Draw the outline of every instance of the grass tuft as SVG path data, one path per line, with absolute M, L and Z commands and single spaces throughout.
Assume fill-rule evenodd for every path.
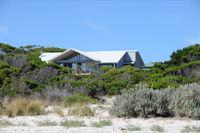
M 188 133 L 192 132 L 199 133 L 200 131 L 200 126 L 185 126 L 183 130 L 180 131 L 183 133 Z
M 19 126 L 28 127 L 29 125 L 25 122 L 21 122 L 16 125 Z
M 13 126 L 14 126 L 16 125 L 11 122 L 7 120 L 0 120 L 0 127 Z
M 56 122 L 48 120 L 44 120 L 46 121 L 37 121 L 37 126 L 57 126 L 58 124 Z
M 140 131 L 142 129 L 138 126 L 130 125 L 128 125 L 126 129 L 128 131 Z
M 110 120 L 100 120 L 102 121 L 91 123 L 92 128 L 93 127 L 98 127 L 111 126 L 112 125 L 112 121 Z
M 164 132 L 164 128 L 159 125 L 154 125 L 151 127 L 151 131 Z
M 65 121 L 61 121 L 60 125 L 62 126 L 69 127 L 85 127 L 86 126 L 84 122 L 84 121 L 70 120 L 63 120 Z

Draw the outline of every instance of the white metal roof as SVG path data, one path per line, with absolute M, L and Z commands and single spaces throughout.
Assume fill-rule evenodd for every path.
M 85 52 L 75 49 L 69 49 L 63 52 L 51 53 L 43 53 L 40 57 L 42 61 L 50 62 L 60 58 L 61 57 L 69 55 L 67 54 L 73 51 L 77 52 L 83 55 L 88 57 L 93 60 L 98 61 L 102 63 L 115 63 L 119 62 L 119 60 L 123 57 L 126 52 L 130 51 L 131 50 L 125 51 L 101 51 L 89 52 Z M 131 51 L 133 51 L 132 49 Z
M 53 58 L 57 56 L 62 54 L 62 52 L 56 52 L 52 53 L 42 53 L 40 56 L 41 60 L 44 61 L 48 62 Z
M 119 62 L 119 61 L 123 56 L 126 52 L 127 51 L 98 51 L 94 52 L 84 52 L 95 58 L 99 60 L 100 60 L 101 63 L 115 63 Z

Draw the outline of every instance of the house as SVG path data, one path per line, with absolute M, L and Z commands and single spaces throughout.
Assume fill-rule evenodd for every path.
M 63 52 L 49 53 L 42 53 L 40 57 L 42 61 L 49 62 L 53 62 L 57 64 L 69 67 L 76 70 L 80 68 L 82 72 L 88 72 L 92 70 L 97 70 L 102 66 L 107 66 L 116 68 L 120 68 L 126 65 L 130 65 L 135 67 L 140 68 L 145 65 L 138 51 L 137 50 L 117 51 L 102 51 L 88 52 L 82 51 L 75 49 L 69 49 Z

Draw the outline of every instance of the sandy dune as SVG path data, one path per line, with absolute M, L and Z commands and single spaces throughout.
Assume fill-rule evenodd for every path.
M 63 112 L 65 112 L 65 116 L 63 117 L 60 116 L 54 113 L 52 113 L 52 111 L 54 107 L 50 106 L 46 107 L 45 110 L 47 112 L 46 115 L 36 116 L 17 116 L 13 118 L 10 118 L 3 116 L 0 117 L 0 122 L 6 121 L 10 122 L 14 124 L 14 126 L 4 126 L 0 127 L 0 133 L 127 133 L 131 132 L 138 133 L 156 133 L 156 131 L 151 131 L 151 127 L 154 125 L 158 125 L 164 128 L 164 132 L 167 133 L 181 133 L 181 129 L 182 131 L 185 126 L 196 126 L 200 127 L 200 121 L 198 120 L 193 120 L 185 118 L 151 118 L 147 119 L 141 118 L 120 118 L 112 117 L 110 116 L 108 111 L 111 106 L 113 99 L 114 98 L 111 98 L 106 100 L 107 102 L 103 104 L 96 104 L 90 105 L 90 107 L 96 115 L 93 117 L 79 117 L 67 116 L 67 113 L 68 109 L 66 108 L 62 108 Z M 58 125 L 65 120 L 69 120 L 69 121 L 73 120 L 84 121 L 85 125 L 85 127 L 72 127 L 68 128 L 63 126 Z M 105 126 L 101 128 L 93 127 L 92 128 L 91 123 L 97 122 L 103 120 L 111 120 L 113 125 L 109 126 Z M 57 123 L 57 126 L 38 126 L 38 122 L 43 122 L 46 121 L 52 121 Z M 142 129 L 139 131 L 128 131 L 126 127 L 130 127 L 130 125 L 138 126 Z
M 0 129 L 0 133 L 13 133 L 11 132 L 20 133 L 63 133 L 61 132 L 70 133 L 120 133 L 131 132 L 126 130 L 127 126 L 129 125 L 133 125 L 141 127 L 141 131 L 134 131 L 134 133 L 153 133 L 153 131 L 151 131 L 151 126 L 154 125 L 159 125 L 163 127 L 165 133 L 181 133 L 181 131 L 184 127 L 185 126 L 189 125 L 200 126 L 200 121 L 196 120 L 185 119 L 167 118 L 152 118 L 148 119 L 136 118 L 127 119 L 121 118 L 110 118 L 112 117 L 107 118 L 87 117 L 62 117 L 64 118 L 54 115 L 46 115 L 44 116 L 35 116 L 37 117 L 29 116 L 24 117 L 6 118 L 0 118 L 2 119 L 0 120 L 5 119 L 15 124 L 26 123 L 29 125 L 25 126 L 15 126 L 1 127 Z M 39 127 L 37 125 L 38 120 L 39 121 L 43 121 L 47 120 L 54 121 L 59 124 L 62 120 L 80 120 L 85 122 L 86 126 L 86 127 L 69 128 L 60 126 Z M 104 120 L 104 119 L 108 119 L 112 121 L 112 126 L 106 126 L 102 128 L 91 127 L 90 124 L 95 121 Z

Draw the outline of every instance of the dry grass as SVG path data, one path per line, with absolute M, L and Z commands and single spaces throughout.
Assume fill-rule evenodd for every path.
M 37 100 L 29 99 L 31 98 L 17 97 L 19 98 L 8 99 L 4 99 L 4 100 L 3 104 L 5 108 L 3 109 L 1 109 L 1 114 L 3 114 L 9 116 L 9 117 L 20 116 L 35 115 L 39 115 L 43 114 L 43 110 L 41 108 L 42 104 L 43 105 L 41 101 Z
M 94 116 L 94 114 L 92 110 L 91 110 L 89 106 L 83 106 L 81 107 L 71 108 L 68 113 L 68 115 L 75 116 Z

